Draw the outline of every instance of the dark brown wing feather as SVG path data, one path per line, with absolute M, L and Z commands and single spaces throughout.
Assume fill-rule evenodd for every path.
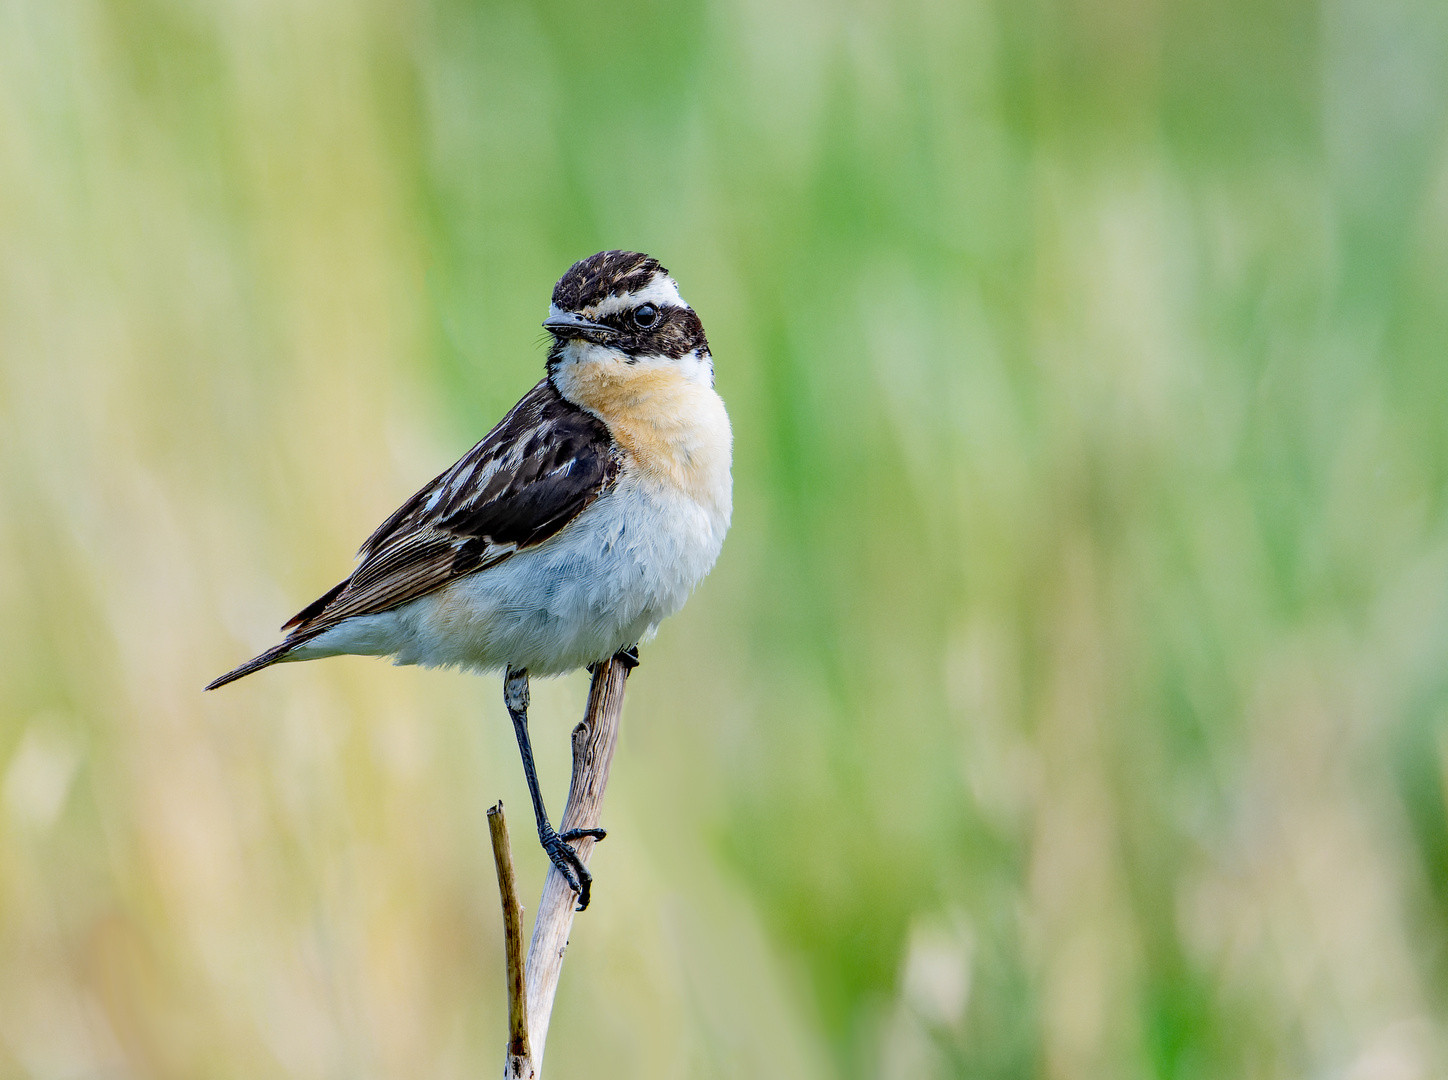
M 361 564 L 347 581 L 293 618 L 283 629 L 311 629 L 317 622 L 332 625 L 354 615 L 380 612 L 432 591 L 451 580 L 481 570 L 555 534 L 608 488 L 618 473 L 612 438 L 602 421 L 564 400 L 547 378 L 539 383 L 465 456 L 413 496 L 375 531 L 360 548 Z
M 604 423 L 565 400 L 546 378 L 538 384 L 465 456 L 408 500 L 373 533 L 358 551 L 362 561 L 352 575 L 298 613 L 281 628 L 289 633 L 286 641 L 215 681 L 208 690 L 284 658 L 289 650 L 354 616 L 384 611 L 435 590 L 453 579 L 496 565 L 514 553 L 553 536 L 612 485 L 618 473 L 616 449 Z

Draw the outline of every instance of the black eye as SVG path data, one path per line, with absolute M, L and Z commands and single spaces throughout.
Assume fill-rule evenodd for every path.
M 657 322 L 659 315 L 658 309 L 650 304 L 644 304 L 633 311 L 633 319 L 636 325 L 642 328 L 648 328 Z

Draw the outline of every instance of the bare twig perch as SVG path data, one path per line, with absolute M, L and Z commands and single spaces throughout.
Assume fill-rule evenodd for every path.
M 521 925 L 515 885 L 510 898 L 504 879 L 513 882 L 511 856 L 500 806 L 489 814 L 503 903 L 509 974 L 510 1033 L 504 1080 L 538 1080 L 565 949 L 575 912 L 575 894 L 557 867 L 550 867 L 544 886 L 524 974 L 517 971 L 513 927 Z M 569 795 L 558 831 L 596 827 L 617 739 L 626 681 L 632 665 L 616 656 L 595 667 L 584 719 L 572 732 L 573 766 Z M 580 859 L 586 866 L 595 842 L 585 837 L 575 842 Z
M 530 1047 L 528 1034 L 521 919 L 522 911 L 517 895 L 516 878 L 502 800 L 488 811 L 487 815 L 499 886 L 503 914 L 509 1007 L 509 1036 L 505 1077 L 518 1078 L 532 1075 Z

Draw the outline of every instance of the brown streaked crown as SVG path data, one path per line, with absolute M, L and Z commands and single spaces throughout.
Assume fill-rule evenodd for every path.
M 668 273 L 656 259 L 643 253 L 615 250 L 598 253 L 575 263 L 556 283 L 551 300 L 560 310 L 576 312 L 595 305 L 610 296 L 622 294 L 645 287 L 656 273 Z
M 585 312 L 612 296 L 620 296 L 647 287 L 656 275 L 668 276 L 668 271 L 655 258 L 642 253 L 613 250 L 598 253 L 574 264 L 558 281 L 551 302 L 562 311 Z M 643 327 L 633 320 L 637 307 L 603 316 L 591 315 L 594 320 L 615 330 L 618 335 L 608 343 L 629 356 L 660 355 L 678 359 L 693 351 L 709 352 L 709 345 L 699 317 L 689 306 L 671 306 L 660 307 L 656 320 Z M 550 368 L 561 356 L 564 340 L 558 339 L 549 353 Z

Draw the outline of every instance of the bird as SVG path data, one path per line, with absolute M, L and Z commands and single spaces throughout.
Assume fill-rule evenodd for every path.
M 543 803 L 528 730 L 529 677 L 561 675 L 617 657 L 631 668 L 663 619 L 676 612 L 715 565 L 732 515 L 732 429 L 723 401 L 715 390 L 713 360 L 703 324 L 663 265 L 644 253 L 609 249 L 576 262 L 556 281 L 544 326 L 549 344 L 545 375 L 474 447 L 400 506 L 361 546 L 353 572 L 283 624 L 284 640 L 209 683 L 210 691 L 278 663 L 345 655 L 389 656 L 397 664 L 504 673 L 504 703 L 511 717 L 533 805 L 540 843 L 586 909 L 592 878 L 570 843 L 584 836 L 603 839 L 601 828 L 555 832 Z

